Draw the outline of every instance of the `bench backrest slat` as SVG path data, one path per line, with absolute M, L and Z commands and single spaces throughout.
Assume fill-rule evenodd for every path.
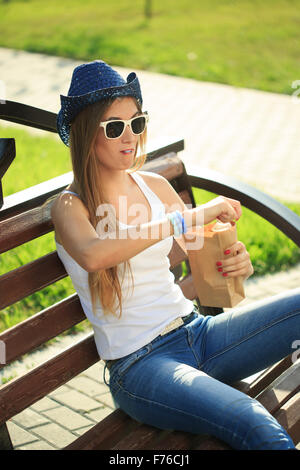
M 191 300 L 195 300 L 197 298 L 197 294 L 195 288 L 192 277 L 192 274 L 187 274 L 182 280 L 178 281 L 178 284 L 181 288 L 185 297 L 186 297 Z
M 6 364 L 8 364 L 25 354 L 35 349 L 43 344 L 48 340 L 53 338 L 84 320 L 86 318 L 81 306 L 77 293 L 72 295 L 34 315 L 5 331 L 0 334 L 0 339 L 6 346 Z M 5 366 L 0 364 L 0 368 Z
M 22 213 L 14 216 L 0 222 L 1 234 L 0 249 L 0 253 L 3 253 L 18 246 L 43 235 L 53 230 L 53 227 L 49 213 L 49 208 L 37 207 Z
M 67 276 L 65 269 L 58 256 L 56 250 L 20 267 L 0 276 L 0 309 L 2 309 L 55 282 L 62 279 Z M 172 268 L 187 258 L 184 252 L 175 241 L 169 255 L 170 263 Z
M 4 308 L 53 283 L 67 276 L 65 269 L 55 251 L 29 263 L 0 276 L 0 309 Z

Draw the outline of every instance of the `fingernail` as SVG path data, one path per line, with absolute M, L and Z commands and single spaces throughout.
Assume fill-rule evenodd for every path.
M 228 249 L 223 253 L 227 255 L 228 254 L 230 254 L 230 249 Z
M 215 264 L 218 266 L 222 266 L 222 262 L 219 261 Z
M 221 274 L 225 277 L 229 274 L 227 273 L 226 273 Z
M 222 272 L 223 268 L 218 268 L 218 271 L 221 272 Z

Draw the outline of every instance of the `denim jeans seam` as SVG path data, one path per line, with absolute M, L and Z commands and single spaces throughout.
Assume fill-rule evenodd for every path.
M 279 323 L 300 313 L 300 311 L 298 310 L 294 310 L 287 316 L 281 318 L 261 328 L 256 330 L 252 333 L 251 334 L 246 336 L 241 340 L 240 341 L 233 344 L 215 354 L 208 359 L 203 362 L 199 367 L 203 368 L 203 366 L 213 359 L 232 349 L 233 349 L 249 339 L 261 332 L 270 328 Z M 205 345 L 206 343 L 206 338 L 205 340 Z
M 170 411 L 174 411 L 178 413 L 180 413 L 186 416 L 195 418 L 199 418 L 210 425 L 214 424 L 213 425 L 217 428 L 222 431 L 231 432 L 229 429 L 214 422 L 210 421 L 203 417 L 195 415 L 191 413 L 172 407 L 169 406 L 143 397 L 138 396 L 130 392 L 123 387 L 123 386 L 119 384 L 119 391 L 121 391 L 127 395 L 131 398 L 138 401 L 150 403 L 151 405 L 155 405 L 159 407 L 167 409 Z M 232 432 L 231 435 L 234 438 L 239 438 L 239 437 L 236 433 Z M 194 433 L 197 434 L 199 433 Z
M 199 367 L 200 362 L 198 359 L 197 352 L 194 350 L 193 346 L 194 338 L 194 334 L 192 329 L 190 328 L 186 328 L 186 336 L 188 345 L 191 350 L 193 354 L 198 367 Z

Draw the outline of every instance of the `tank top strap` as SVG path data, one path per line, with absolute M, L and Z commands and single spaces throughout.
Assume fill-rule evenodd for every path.
M 134 179 L 148 200 L 153 212 L 156 216 L 154 218 L 156 219 L 161 217 L 165 215 L 165 207 L 161 200 L 159 198 L 150 188 L 146 183 L 141 175 L 137 174 L 137 172 L 132 172 L 131 175 Z
M 72 194 L 80 198 L 79 194 L 75 192 L 68 190 L 63 190 L 61 194 L 67 193 Z

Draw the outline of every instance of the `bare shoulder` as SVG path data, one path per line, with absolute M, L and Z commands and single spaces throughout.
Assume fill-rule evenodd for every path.
M 51 215 L 53 222 L 57 221 L 61 218 L 64 218 L 70 216 L 74 216 L 74 214 L 81 214 L 88 217 L 88 211 L 87 209 L 79 197 L 76 196 L 69 193 L 60 193 L 56 198 L 52 204 L 51 209 Z
M 184 204 L 180 197 L 166 178 L 158 174 L 153 172 L 143 171 L 136 172 L 143 178 L 145 182 L 149 187 L 159 198 L 165 205 L 172 205 L 176 204 L 179 205 L 179 209 L 185 210 Z
M 145 171 L 137 171 L 137 172 L 151 188 L 151 189 L 155 188 L 159 190 L 171 186 L 167 179 L 161 175 L 153 172 Z

